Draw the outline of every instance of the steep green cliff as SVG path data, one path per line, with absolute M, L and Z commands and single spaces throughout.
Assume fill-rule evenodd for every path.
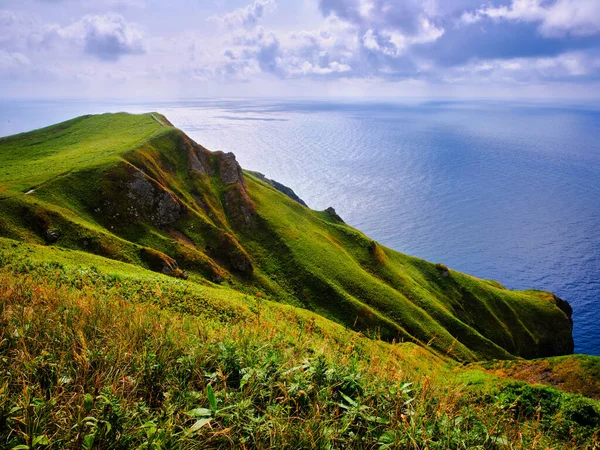
M 187 279 L 189 283 L 214 283 L 243 293 L 260 293 L 267 298 L 310 310 L 352 329 L 382 340 L 415 342 L 458 360 L 529 358 L 572 353 L 570 306 L 550 293 L 535 291 L 510 291 L 493 281 L 483 280 L 385 248 L 343 222 L 333 211 L 313 211 L 278 190 L 274 183 L 255 173 L 244 173 L 231 153 L 211 152 L 198 145 L 157 113 L 141 115 L 115 114 L 82 117 L 41 130 L 1 139 L 0 235 L 22 241 L 76 249 Z

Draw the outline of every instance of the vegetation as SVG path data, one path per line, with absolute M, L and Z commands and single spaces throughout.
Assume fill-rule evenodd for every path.
M 562 357 L 527 361 L 515 358 L 561 355 L 573 352 L 569 305 L 551 294 L 537 291 L 509 291 L 496 282 L 476 278 L 385 248 L 346 224 L 330 211 L 312 211 L 252 174 L 242 172 L 232 154 L 212 153 L 195 143 L 158 114 L 87 116 L 29 133 L 0 140 L 0 448 L 378 448 L 597 448 L 599 444 L 600 408 L 595 390 L 581 388 L 599 383 L 598 358 Z M 577 363 L 584 382 L 571 378 L 526 377 L 520 368 L 528 364 L 532 373 L 545 364 L 562 377 Z
M 184 282 L 121 263 L 97 264 L 103 260 L 93 256 L 82 265 L 72 263 L 85 255 L 44 248 L 42 261 L 38 261 L 38 248 L 3 240 L 0 279 L 0 447 L 7 448 L 386 448 L 442 449 L 453 448 L 596 448 L 599 444 L 600 405 L 596 401 L 550 388 L 505 381 L 475 369 L 467 369 L 411 343 L 391 344 L 367 338 L 308 311 L 225 290 L 227 297 L 211 303 L 218 289 L 207 287 L 196 292 L 201 308 L 189 309 L 179 290 Z
M 97 116 L 84 116 L 29 133 L 25 133 L 0 139 L 2 150 L 0 156 L 2 171 L 2 189 L 9 192 L 26 192 L 54 178 L 65 175 L 70 172 L 115 162 L 118 156 L 147 140 L 164 132 L 163 126 L 150 115 L 137 116 L 123 113 L 119 114 L 105 114 Z
M 437 351 L 463 361 L 498 358 L 553 356 L 573 352 L 569 305 L 548 293 L 533 291 L 511 292 L 495 282 L 477 279 L 385 248 L 326 212 L 311 211 L 248 173 L 244 178 L 232 155 L 208 152 L 169 124 L 165 118 L 155 113 L 143 115 L 118 114 L 84 117 L 30 133 L 0 139 L 0 164 L 9 168 L 0 181 L 8 198 L 1 200 L 0 235 L 32 243 L 48 243 L 65 248 L 77 249 L 163 272 L 189 276 L 192 282 L 212 281 L 245 293 L 262 292 L 267 298 L 308 309 L 349 327 L 388 341 L 408 341 L 430 346 Z M 43 181 L 38 173 L 40 166 L 48 167 Z
M 488 361 L 474 364 L 474 366 L 503 377 L 508 377 L 532 383 L 554 386 L 571 393 L 581 394 L 600 401 L 600 358 L 586 355 L 568 355 L 559 357 L 529 360 L 497 361 Z

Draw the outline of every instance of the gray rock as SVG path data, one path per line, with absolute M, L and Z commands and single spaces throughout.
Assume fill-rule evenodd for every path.
M 245 184 L 245 182 L 241 168 L 236 160 L 234 153 L 221 153 L 219 156 L 219 166 L 221 178 L 222 182 L 224 186 L 228 186 L 233 184 L 240 183 Z
M 442 277 L 446 278 L 450 276 L 449 268 L 446 265 L 442 264 L 438 264 L 437 267 Z
M 188 154 L 188 165 L 190 170 L 202 176 L 212 175 L 213 171 L 211 166 L 209 157 L 206 152 L 201 149 L 191 148 Z
M 127 197 L 131 201 L 126 210 L 129 215 L 132 219 L 136 220 L 144 216 L 148 216 L 153 224 L 160 226 L 171 224 L 180 219 L 185 209 L 174 197 L 171 193 L 161 188 L 158 184 L 154 182 L 141 171 L 138 171 L 133 174 L 133 178 L 127 185 L 128 188 Z
M 59 233 L 57 231 L 53 230 L 47 230 L 44 234 L 44 238 L 47 244 L 52 244 L 56 242 L 57 242 L 60 237 Z
M 333 218 L 337 221 L 342 222 L 340 223 L 345 223 L 342 218 L 338 215 L 333 207 L 329 207 L 324 211 L 327 213 Z

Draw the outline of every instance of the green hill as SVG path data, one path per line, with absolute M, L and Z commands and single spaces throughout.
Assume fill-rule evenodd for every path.
M 460 363 L 567 355 L 573 352 L 571 307 L 549 292 L 505 290 L 499 282 L 480 279 L 388 249 L 343 222 L 332 209 L 314 212 L 294 199 L 291 190 L 256 173 L 242 171 L 232 153 L 210 152 L 190 139 L 159 114 L 120 114 L 86 116 L 36 131 L 0 139 L 0 295 L 3 302 L 0 357 L 0 436 L 8 432 L 6 443 L 43 447 L 44 438 L 59 448 L 130 448 L 146 441 L 145 448 L 235 447 L 235 441 L 250 447 L 328 448 L 350 446 L 358 448 L 503 448 L 505 440 L 518 449 L 543 438 L 544 445 L 595 445 L 600 414 L 595 401 L 547 388 L 505 382 L 491 362 L 462 369 Z M 501 410 L 498 424 L 483 418 Z M 542 407 L 545 413 L 537 416 L 528 410 Z M 479 405 L 473 410 L 461 395 Z M 122 447 L 104 445 L 112 439 Z M 412 409 L 412 397 L 421 409 Z
M 48 242 L 64 248 L 77 249 L 175 275 L 189 274 L 191 282 L 205 279 L 242 292 L 261 292 L 270 299 L 302 307 L 371 336 L 390 341 L 410 341 L 429 345 L 438 351 L 464 361 L 494 358 L 553 356 L 572 352 L 569 306 L 549 293 L 533 291 L 515 292 L 504 289 L 500 284 L 472 277 L 384 248 L 329 213 L 309 210 L 251 174 L 243 174 L 232 154 L 207 152 L 157 113 L 142 115 L 119 114 L 82 117 L 44 129 L 0 140 L 0 163 L 3 167 L 0 235 L 33 243 Z

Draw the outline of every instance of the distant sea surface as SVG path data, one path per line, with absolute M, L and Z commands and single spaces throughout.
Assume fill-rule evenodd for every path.
M 191 102 L 152 103 L 12 102 L 0 101 L 0 137 L 37 128 L 83 114 L 111 111 L 145 112 L 158 111 L 208 149 L 234 152 L 244 168 L 256 170 L 294 189 L 314 210 L 333 206 L 344 220 L 385 245 L 402 252 L 424 258 L 479 277 L 498 280 L 510 289 L 539 289 L 552 291 L 573 305 L 576 352 L 600 355 L 600 109 L 592 107 L 558 106 L 476 102 L 470 103 L 436 102 L 416 104 L 338 103 L 202 100 Z

